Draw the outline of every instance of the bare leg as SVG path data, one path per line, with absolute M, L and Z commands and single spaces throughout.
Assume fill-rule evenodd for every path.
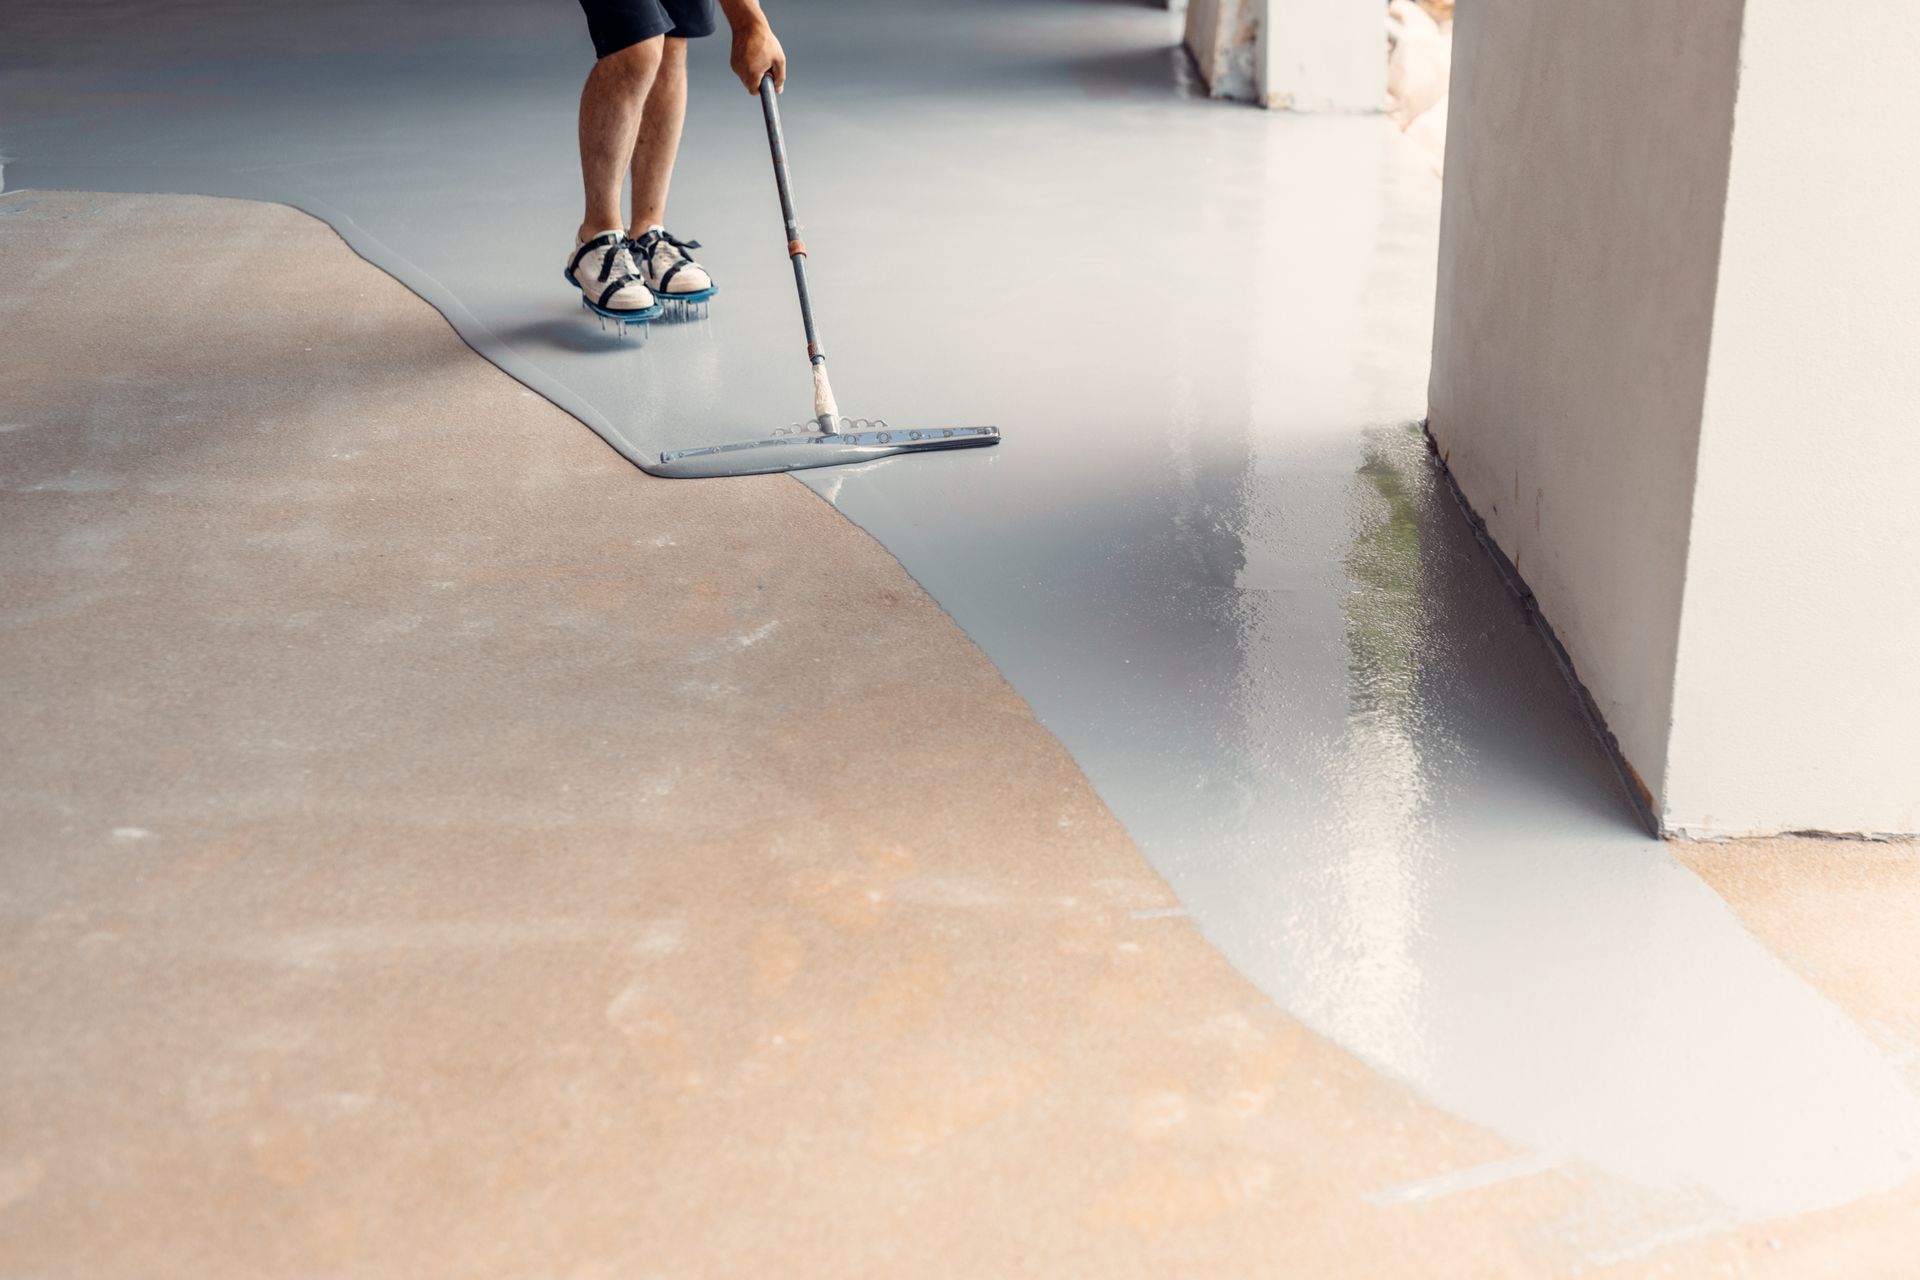
M 687 100 L 687 40 L 666 36 L 663 55 L 646 101 L 631 159 L 633 214 L 629 234 L 640 235 L 650 226 L 664 224 L 668 192 L 681 135 Z
M 608 55 L 595 63 L 582 91 L 579 115 L 579 141 L 585 198 L 585 215 L 577 237 L 583 240 L 597 233 L 624 226 L 621 211 L 622 186 L 641 125 L 643 109 L 661 63 L 664 37 L 655 37 Z

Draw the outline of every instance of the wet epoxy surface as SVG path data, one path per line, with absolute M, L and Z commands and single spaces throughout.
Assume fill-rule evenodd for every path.
M 1053 730 L 1216 943 L 1283 1006 L 1436 1101 L 1553 1161 L 1585 1164 L 1671 1199 L 1660 1229 L 1838 1203 L 1915 1172 L 1920 1118 L 1894 1057 L 1762 949 L 1710 891 L 1643 834 L 1547 656 L 1434 479 L 1409 426 L 1423 405 L 1438 183 L 1378 120 L 1276 118 L 1184 97 L 1164 14 L 1063 2 L 785 5 L 777 16 L 795 68 L 784 108 L 822 322 L 844 410 L 908 426 L 996 422 L 1008 437 L 997 450 L 808 475 L 805 482 L 882 540 L 972 635 Z M 381 9 L 127 6 L 130 37 L 46 3 L 9 9 L 0 111 L 6 185 L 203 192 L 282 200 L 313 211 L 447 314 L 471 344 L 635 456 L 755 434 L 805 415 L 806 371 L 757 110 L 725 74 L 723 41 L 696 47 L 694 99 L 671 211 L 676 232 L 701 238 L 722 291 L 709 322 L 657 328 L 643 348 L 603 334 L 557 277 L 576 217 L 571 114 L 589 51 L 571 6 L 501 3 Z

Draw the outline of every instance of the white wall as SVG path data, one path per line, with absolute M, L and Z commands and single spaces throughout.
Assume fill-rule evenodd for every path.
M 1367 0 L 1262 0 L 1263 15 L 1257 31 L 1256 61 L 1260 99 L 1264 107 L 1308 111 L 1380 111 L 1385 95 L 1387 51 L 1384 8 Z
M 1459 484 L 1535 593 L 1657 808 L 1662 798 L 1698 426 L 1704 388 L 1741 0 L 1608 0 L 1476 0 L 1457 8 L 1430 411 L 1431 430 Z
M 1381 111 L 1386 79 L 1385 9 L 1362 0 L 1192 0 L 1187 10 L 1186 40 L 1212 96 L 1254 101 L 1271 108 L 1310 111 Z
M 1920 391 L 1920 174 L 1906 106 L 1920 35 L 1905 5 L 1882 0 L 1816 7 L 1793 0 L 1613 0 L 1479 0 L 1460 9 L 1456 32 L 1431 409 L 1432 432 L 1463 490 L 1530 585 L 1669 831 L 1702 836 L 1802 830 L 1893 833 L 1920 832 Z
M 1887 833 L 1920 831 L 1920 149 L 1913 144 L 1913 75 L 1920 66 L 1920 32 L 1910 3 L 1876 0 L 1812 6 L 1793 0 L 1746 0 L 1741 75 L 1681 636 L 1667 803 L 1670 825 L 1705 835 L 1793 829 Z

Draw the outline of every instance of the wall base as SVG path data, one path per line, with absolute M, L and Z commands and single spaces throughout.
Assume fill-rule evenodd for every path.
M 1571 657 L 1539 607 L 1537 599 L 1515 564 L 1492 537 L 1483 518 L 1479 515 L 1455 479 L 1426 419 L 1420 424 L 1432 459 L 1447 489 L 1510 590 L 1523 607 L 1532 626 L 1540 634 L 1568 686 L 1574 694 L 1583 715 L 1613 765 L 1628 802 L 1650 836 L 1668 836 L 1653 807 L 1651 793 L 1623 751 L 1588 689 L 1580 678 Z

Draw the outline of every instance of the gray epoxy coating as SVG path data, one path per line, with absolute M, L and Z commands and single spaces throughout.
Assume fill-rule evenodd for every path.
M 1165 14 L 1083 0 L 783 4 L 775 15 L 794 64 L 785 110 L 822 322 L 844 411 L 909 426 L 995 422 L 1007 433 L 1000 449 L 809 474 L 804 481 L 883 542 L 977 640 L 1063 742 L 1213 939 L 1283 1006 L 1434 1100 L 1536 1152 L 1638 1185 L 1667 1207 L 1649 1230 L 1841 1203 L 1920 1171 L 1920 1116 L 1911 1087 L 1879 1046 L 1752 939 L 1718 898 L 1644 835 L 1544 650 L 1435 481 L 1409 422 L 1422 414 L 1439 188 L 1419 157 L 1380 120 L 1278 118 L 1187 97 Z M 571 128 L 589 48 L 571 3 L 91 6 L 83 16 L 42 0 L 0 18 L 0 140 L 6 188 L 173 190 L 280 200 L 312 211 L 443 311 L 476 349 L 587 422 L 630 457 L 752 435 L 806 416 L 807 376 L 757 109 L 725 73 L 723 40 L 701 45 L 671 224 L 700 240 L 723 291 L 706 322 L 656 328 L 643 348 L 603 333 L 557 276 L 578 214 Z

